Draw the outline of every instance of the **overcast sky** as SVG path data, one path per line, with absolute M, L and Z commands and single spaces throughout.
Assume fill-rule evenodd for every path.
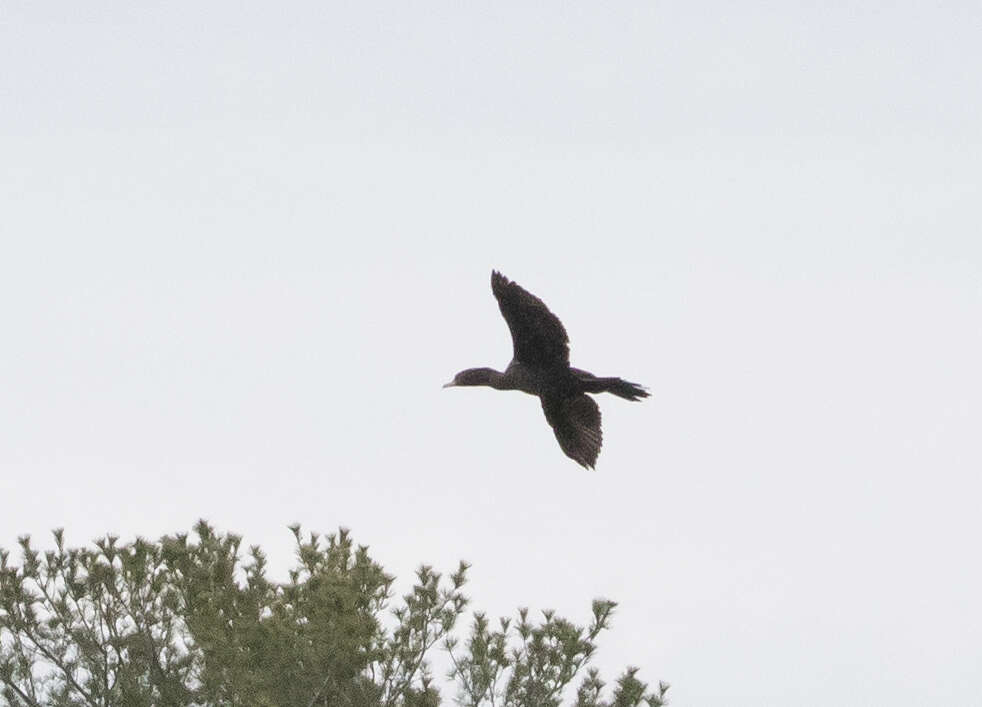
M 630 662 L 650 681 L 667 680 L 678 706 L 979 705 L 982 632 L 980 537 L 982 386 L 982 10 L 977 3 L 604 3 L 7 2 L 0 5 L 0 545 L 11 547 L 23 532 L 50 546 L 50 529 L 63 525 L 75 544 L 111 531 L 129 539 L 187 530 L 200 516 L 267 548 L 281 579 L 292 558 L 290 522 L 323 532 L 347 525 L 387 568 L 407 581 L 420 561 L 448 570 L 467 558 L 475 607 L 500 616 L 520 605 L 555 609 L 585 623 L 593 596 L 611 597 L 622 605 L 596 659 L 608 678 Z M 488 285 L 494 267 L 539 296 L 564 320 L 576 367 L 645 383 L 653 396 L 640 404 L 601 395 L 605 445 L 594 473 L 562 455 L 535 399 L 516 393 L 439 387 L 461 368 L 508 363 L 511 342 Z

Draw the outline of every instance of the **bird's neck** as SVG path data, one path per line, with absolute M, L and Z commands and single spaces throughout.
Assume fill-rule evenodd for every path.
M 511 388 L 504 373 L 490 368 L 482 368 L 476 370 L 480 371 L 480 378 L 482 382 L 477 384 L 500 390 L 506 390 Z

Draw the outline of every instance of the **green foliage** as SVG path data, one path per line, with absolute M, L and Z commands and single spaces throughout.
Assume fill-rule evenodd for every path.
M 528 609 L 520 608 L 517 623 L 513 626 L 509 619 L 499 619 L 499 629 L 491 631 L 486 616 L 476 612 L 465 652 L 458 654 L 458 642 L 450 637 L 444 643 L 453 663 L 450 676 L 461 687 L 457 702 L 466 707 L 497 705 L 504 707 L 559 707 L 566 688 L 595 651 L 595 638 L 608 627 L 616 602 L 598 599 L 593 602 L 593 620 L 589 627 L 580 627 L 545 610 L 541 622 L 535 625 L 528 620 Z M 657 693 L 648 693 L 646 684 L 636 678 L 637 668 L 631 667 L 619 678 L 610 702 L 600 699 L 604 685 L 596 669 L 590 668 L 577 693 L 575 707 L 635 707 L 643 704 L 652 707 L 664 705 L 667 683 L 660 683 Z
M 444 703 L 432 677 L 428 659 L 437 643 L 447 651 L 458 704 L 470 707 L 549 707 L 561 705 L 565 690 L 590 659 L 599 633 L 607 628 L 615 603 L 597 599 L 589 627 L 579 627 L 547 611 L 539 623 L 529 622 L 528 610 L 520 609 L 517 622 L 502 618 L 494 631 L 485 616 L 477 612 L 463 650 L 452 633 L 469 602 L 462 592 L 468 567 L 464 562 L 446 580 L 426 565 L 419 568 L 413 589 L 391 608 L 393 578 L 371 559 L 365 546 L 354 546 L 347 529 L 323 538 L 294 528 L 298 561 L 285 584 L 267 579 L 265 557 L 258 547 L 250 548 L 243 563 L 240 536 L 218 534 L 203 520 L 194 527 L 196 540 L 184 534 L 122 545 L 111 535 L 95 542 L 92 548 L 65 548 L 63 531 L 54 531 L 55 549 L 41 553 L 33 548 L 28 537 L 20 538 L 21 566 L 11 565 L 9 552 L 0 549 L 0 696 L 9 707 L 205 705 L 255 707 L 437 707 Z M 604 685 L 595 669 L 589 669 L 575 696 L 575 707 L 620 707 L 663 704 L 667 684 L 650 694 L 631 667 L 618 680 L 609 701 L 602 700 Z

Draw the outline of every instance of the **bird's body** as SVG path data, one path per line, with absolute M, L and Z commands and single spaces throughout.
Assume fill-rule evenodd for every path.
M 547 420 L 552 427 L 563 452 L 588 469 L 594 467 L 602 442 L 600 409 L 587 393 L 609 392 L 629 400 L 638 400 L 649 395 L 643 387 L 619 378 L 602 378 L 569 365 L 568 337 L 562 323 L 539 299 L 494 270 L 491 279 L 492 290 L 512 335 L 513 345 L 513 358 L 503 373 L 486 367 L 462 370 L 447 386 L 486 386 L 501 390 L 516 390 L 539 397 Z

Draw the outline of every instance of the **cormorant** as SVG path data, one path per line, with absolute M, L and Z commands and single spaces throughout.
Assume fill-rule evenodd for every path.
M 568 337 L 563 325 L 541 300 L 498 272 L 492 271 L 491 288 L 511 333 L 513 344 L 513 358 L 503 373 L 490 368 L 475 368 L 463 370 L 444 386 L 487 386 L 500 390 L 517 390 L 539 397 L 546 417 L 564 453 L 583 466 L 593 469 L 602 444 L 601 415 L 596 402 L 585 393 L 609 392 L 633 402 L 650 395 L 643 387 L 616 377 L 597 377 L 588 372 L 570 367 Z

